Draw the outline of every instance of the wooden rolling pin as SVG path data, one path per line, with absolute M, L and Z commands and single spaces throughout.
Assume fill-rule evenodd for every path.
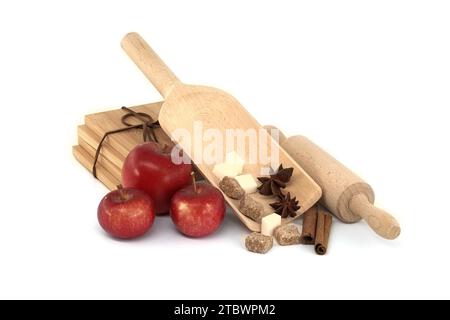
M 373 205 L 375 199 L 374 192 L 371 186 L 318 146 L 304 136 L 295 136 L 287 138 L 280 132 L 279 139 L 279 143 L 320 186 L 322 189 L 323 195 L 320 202 L 331 211 L 337 218 L 346 223 L 354 223 L 364 219 L 371 228 L 380 236 L 387 239 L 394 239 L 399 236 L 401 229 L 395 218 L 388 213 L 378 208 Z M 266 130 L 277 129 L 272 126 L 266 126 Z

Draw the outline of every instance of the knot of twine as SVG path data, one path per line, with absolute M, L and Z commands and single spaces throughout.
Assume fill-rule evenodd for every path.
M 112 134 L 123 132 L 135 129 L 141 129 L 143 133 L 143 142 L 151 141 L 158 142 L 154 129 L 161 128 L 159 122 L 154 120 L 149 114 L 142 112 L 136 112 L 128 108 L 123 106 L 121 109 L 128 112 L 121 117 L 121 121 L 126 127 L 106 132 L 103 136 L 97 148 L 94 160 L 92 171 L 94 177 L 97 178 L 97 169 L 96 171 L 97 164 L 103 144 L 107 137 Z M 138 119 L 141 123 L 136 125 L 131 124 L 127 121 L 131 118 Z

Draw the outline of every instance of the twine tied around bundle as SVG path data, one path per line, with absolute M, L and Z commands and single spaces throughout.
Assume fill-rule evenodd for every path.
M 124 106 L 121 109 L 127 112 L 121 118 L 121 122 L 126 126 L 119 129 L 109 131 L 104 134 L 97 148 L 96 153 L 94 159 L 92 171 L 94 177 L 97 178 L 97 169 L 96 171 L 97 164 L 103 144 L 106 139 L 109 135 L 127 131 L 135 129 L 141 129 L 143 134 L 143 142 L 151 141 L 158 142 L 154 129 L 161 128 L 159 122 L 154 120 L 149 114 L 142 112 L 136 112 Z M 127 121 L 131 118 L 139 120 L 142 123 L 134 125 Z

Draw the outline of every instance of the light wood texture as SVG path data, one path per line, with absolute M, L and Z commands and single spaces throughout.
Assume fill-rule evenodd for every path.
M 110 190 L 115 190 L 117 185 L 121 182 L 111 175 L 102 165 L 98 165 L 97 170 L 97 175 L 99 180 Z M 74 146 L 72 149 L 73 154 L 77 161 L 81 163 L 88 171 L 92 172 L 92 164 L 94 159 L 80 146 Z M 93 176 L 92 179 L 96 179 Z
M 121 181 L 121 166 L 119 167 L 117 166 L 107 158 L 101 155 L 101 152 L 98 158 L 97 165 L 101 165 L 113 176 L 118 180 Z M 90 145 L 80 137 L 78 139 L 78 145 L 84 149 L 89 155 L 92 159 L 92 166 L 93 164 L 96 153 L 96 149 Z
M 111 145 L 111 141 L 105 141 L 102 147 L 100 155 L 105 158 L 109 159 L 113 164 L 122 169 L 122 165 L 126 157 L 121 154 Z M 78 126 L 78 137 L 83 140 L 89 145 L 96 150 L 98 146 L 101 139 L 100 136 L 97 135 L 85 125 Z
M 165 99 L 159 115 L 160 124 L 166 133 L 171 134 L 178 129 L 186 129 L 194 138 L 194 122 L 200 121 L 204 130 L 211 129 L 220 129 L 224 137 L 225 129 L 254 130 L 262 141 L 267 141 L 271 138 L 266 131 L 261 129 L 260 125 L 240 104 L 236 99 L 223 91 L 211 87 L 187 85 L 180 82 L 148 45 L 137 33 L 130 33 L 123 38 L 122 45 L 124 50 L 159 91 Z M 280 163 L 287 167 L 294 167 L 294 173 L 287 190 L 296 196 L 302 206 L 297 217 L 316 203 L 321 196 L 321 189 L 291 157 L 275 143 L 272 151 L 272 144 L 268 142 L 266 147 L 269 155 L 273 152 L 279 152 Z M 239 203 L 224 195 L 228 203 L 234 210 L 239 219 L 252 231 L 260 231 L 260 223 L 252 220 L 240 213 L 238 209 Z M 210 183 L 217 187 L 219 182 L 216 177 L 212 174 L 213 164 L 197 164 L 199 169 Z M 255 177 L 260 175 L 261 168 L 260 164 L 251 164 L 247 163 L 244 169 L 245 173 L 251 174 Z M 192 158 L 191 145 L 186 141 L 177 141 L 187 154 Z
M 160 93 L 165 98 L 167 98 L 176 84 L 180 82 L 176 76 L 149 45 L 136 33 L 129 33 L 124 38 L 121 44 L 124 50 L 130 58 Z
M 398 237 L 401 231 L 399 224 L 393 216 L 386 212 L 376 207 L 370 203 L 365 195 L 359 194 L 353 197 L 350 201 L 349 206 L 351 211 L 360 215 L 376 233 L 383 237 L 387 239 L 394 239 Z
M 321 148 L 305 137 L 301 136 L 294 136 L 280 141 L 281 146 L 298 162 L 321 187 L 323 192 L 321 203 L 333 213 L 337 218 L 346 223 L 353 223 L 358 221 L 364 219 L 375 232 L 382 237 L 388 239 L 394 239 L 399 236 L 401 230 L 399 224 L 393 216 L 373 206 L 375 198 L 373 190 L 370 185 L 363 180 Z
M 122 116 L 127 113 L 119 108 L 118 108 L 109 111 L 86 115 L 85 118 L 85 125 L 99 138 L 98 143 L 105 133 L 111 131 L 125 127 L 121 120 Z M 121 155 L 123 159 L 127 156 L 130 151 L 137 145 L 143 143 L 142 129 L 134 129 L 125 132 L 117 133 L 110 135 L 105 142 L 104 145 L 111 148 L 111 150 L 115 150 L 116 154 L 115 156 Z M 136 112 L 142 112 L 147 114 L 157 121 L 162 103 L 158 102 L 133 107 L 129 108 Z M 155 129 L 155 133 L 158 140 L 163 146 L 165 144 L 171 146 L 173 144 L 167 134 L 166 135 L 162 129 Z M 135 119 L 129 118 L 128 121 L 132 124 L 141 124 L 141 122 Z M 109 154 L 105 157 L 112 159 Z M 117 162 L 115 164 L 121 167 Z M 94 145 L 97 146 L 98 142 Z

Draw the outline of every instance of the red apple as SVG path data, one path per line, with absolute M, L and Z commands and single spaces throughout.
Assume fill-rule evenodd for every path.
M 172 198 L 170 210 L 171 217 L 175 225 L 180 232 L 191 237 L 201 237 L 206 236 L 214 232 L 218 229 L 224 218 L 226 207 L 224 198 L 221 192 L 213 186 L 205 183 L 196 183 L 194 179 L 193 185 L 188 186 L 176 192 Z
M 144 190 L 154 201 L 156 215 L 169 213 L 170 201 L 174 193 L 185 186 L 190 184 L 190 175 L 192 168 L 192 164 L 176 164 L 171 161 L 171 149 L 165 150 L 158 144 L 154 142 L 147 142 L 136 147 L 129 153 L 123 165 L 122 172 L 122 182 L 125 187 L 130 187 Z
M 131 188 L 123 189 L 120 186 L 119 189 L 108 193 L 101 201 L 98 208 L 98 220 L 103 229 L 112 236 L 123 239 L 129 239 L 139 237 L 148 231 L 153 224 L 155 216 L 153 201 L 146 193 L 140 190 Z

